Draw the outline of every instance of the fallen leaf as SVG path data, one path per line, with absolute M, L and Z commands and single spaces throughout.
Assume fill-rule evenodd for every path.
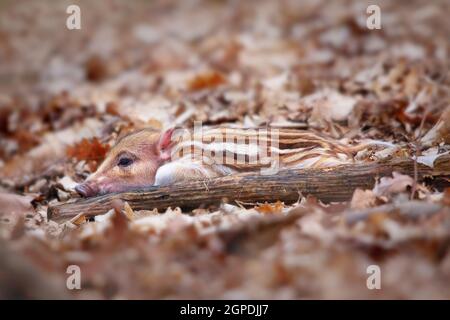
M 401 193 L 406 191 L 408 186 L 409 187 L 413 186 L 414 182 L 413 178 L 409 176 L 401 174 L 397 172 L 393 172 L 393 177 L 382 177 L 378 183 L 377 182 L 372 192 L 379 197 L 384 196 L 388 196 L 392 194 Z
M 312 113 L 309 122 L 314 123 L 320 123 L 324 121 L 342 121 L 347 120 L 347 118 L 353 110 L 357 102 L 357 100 L 353 97 L 343 95 L 335 91 L 329 90 L 323 90 L 305 97 L 301 101 L 307 108 L 312 109 Z
M 78 184 L 78 183 L 68 176 L 65 176 L 57 181 L 62 186 L 65 191 L 69 191 L 74 192 L 75 188 Z
M 372 207 L 376 204 L 377 199 L 373 191 L 371 190 L 364 190 L 357 188 L 354 192 L 351 200 L 350 207 L 353 209 L 362 209 Z
M 83 160 L 89 163 L 91 171 L 95 171 L 98 166 L 104 159 L 110 147 L 106 144 L 103 144 L 95 137 L 91 139 L 83 139 L 79 142 L 74 145 L 67 148 L 66 153 L 68 157 L 77 159 L 79 161 Z
M 134 220 L 135 215 L 133 210 L 129 204 L 127 203 L 129 202 L 125 202 L 124 205 L 124 212 L 128 219 L 129 220 L 131 221 Z
M 193 78 L 188 81 L 188 89 L 191 91 L 196 91 L 205 89 L 214 88 L 225 83 L 226 82 L 226 78 L 221 74 L 217 72 L 213 71 L 208 71 L 210 72 L 205 72 L 197 75 Z
M 73 225 L 79 226 L 84 223 L 86 222 L 86 215 L 83 213 L 81 213 L 79 214 L 70 220 L 70 223 L 75 224 Z
M 417 162 L 421 164 L 425 165 L 431 168 L 434 168 L 434 164 L 435 160 L 444 155 L 449 154 L 449 151 L 442 153 L 438 154 L 438 152 L 437 148 L 433 150 L 427 150 L 427 152 L 425 152 L 425 155 L 418 156 L 417 158 Z
M 442 114 L 440 118 L 433 128 L 428 131 L 420 140 L 421 144 L 427 146 L 436 145 L 443 142 L 449 145 L 450 141 L 450 105 Z
M 89 57 L 86 62 L 85 65 L 85 72 L 86 78 L 90 81 L 97 82 L 95 81 L 100 81 L 106 78 L 108 74 L 108 69 L 107 64 L 104 59 L 97 55 L 92 55 L 94 56 Z
M 280 201 L 277 201 L 277 202 L 273 204 L 265 202 L 264 204 L 258 204 L 255 208 L 259 213 L 266 214 L 277 214 L 281 213 L 284 208 L 284 203 Z

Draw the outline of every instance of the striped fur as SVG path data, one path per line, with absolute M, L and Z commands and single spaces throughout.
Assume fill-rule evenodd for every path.
M 236 172 L 257 170 L 271 165 L 274 161 L 278 162 L 280 168 L 313 168 L 324 167 L 353 162 L 354 154 L 368 145 L 349 146 L 340 142 L 309 131 L 303 131 L 288 129 L 247 129 L 219 128 L 204 130 L 197 136 L 187 131 L 174 135 L 175 144 L 172 150 L 172 160 L 189 159 L 219 166 L 226 166 Z
M 119 139 L 99 168 L 81 185 L 77 187 L 77 191 L 84 196 L 123 191 L 151 185 L 165 185 L 190 180 L 208 179 L 248 171 L 257 171 L 261 174 L 276 174 L 280 168 L 319 168 L 354 162 L 354 156 L 356 152 L 375 144 L 387 144 L 379 142 L 368 142 L 352 146 L 323 136 L 317 133 L 288 129 L 269 128 L 257 129 L 243 129 L 227 128 L 205 129 L 200 133 L 195 126 L 194 131 L 170 129 L 162 133 L 152 130 L 140 130 Z M 119 165 L 124 158 L 128 164 Z

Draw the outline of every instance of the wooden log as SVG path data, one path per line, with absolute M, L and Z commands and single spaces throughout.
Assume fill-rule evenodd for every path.
M 281 200 L 287 204 L 296 202 L 300 196 L 312 195 L 324 202 L 336 202 L 349 200 L 356 188 L 369 189 L 373 188 L 376 178 L 391 175 L 393 171 L 414 176 L 414 161 L 410 159 L 399 159 L 401 160 L 344 165 L 331 168 L 284 170 L 275 175 L 265 175 L 245 174 L 223 177 L 205 181 L 193 181 L 162 187 L 150 187 L 143 190 L 111 194 L 85 199 L 80 199 L 74 202 L 50 206 L 48 210 L 48 218 L 56 220 L 67 220 L 81 213 L 89 217 L 104 213 L 112 208 L 112 202 L 119 199 L 127 202 L 135 210 L 164 210 L 169 207 L 179 207 L 185 210 L 219 204 L 225 201 L 239 201 L 243 203 L 250 203 Z M 429 185 L 439 189 L 450 186 L 450 155 L 440 156 L 436 161 L 433 168 L 418 164 L 417 168 L 418 182 L 426 180 Z

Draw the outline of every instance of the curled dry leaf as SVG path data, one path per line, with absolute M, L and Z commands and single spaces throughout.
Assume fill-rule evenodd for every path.
M 80 213 L 80 214 L 71 219 L 70 222 L 71 223 L 76 226 L 80 226 L 82 224 L 86 222 L 86 215 L 84 213 Z
M 449 151 L 441 153 L 440 154 L 438 148 L 431 148 L 425 152 L 420 156 L 417 157 L 417 162 L 421 164 L 425 165 L 433 169 L 435 160 L 444 155 L 449 153 Z
M 128 234 L 129 226 L 129 222 L 128 218 L 125 213 L 121 212 L 124 206 L 124 202 L 121 200 L 117 200 L 112 203 L 113 208 L 112 213 L 110 217 L 111 226 L 107 231 L 109 236 L 111 236 L 111 241 L 112 245 L 117 244 L 123 241 Z
M 440 118 L 433 128 L 426 133 L 420 140 L 421 144 L 425 146 L 438 145 L 436 144 L 443 143 L 450 144 L 450 107 L 449 105 L 442 114 Z
M 317 123 L 333 121 L 342 121 L 347 120 L 347 118 L 353 110 L 357 102 L 355 98 L 350 96 L 346 96 L 331 90 L 324 90 L 317 93 L 307 96 L 302 101 L 308 108 L 312 109 L 312 114 L 309 123 Z
M 362 209 L 372 207 L 376 204 L 377 198 L 373 191 L 371 190 L 364 190 L 357 188 L 354 192 L 350 203 L 350 207 L 353 209 Z
M 107 62 L 101 57 L 97 55 L 92 55 L 94 56 L 89 57 L 86 62 L 85 65 L 85 75 L 88 80 L 94 82 L 103 80 L 107 77 L 108 73 L 108 69 Z
M 64 176 L 64 177 L 58 180 L 58 184 L 60 184 L 62 188 L 66 191 L 74 192 L 76 185 L 77 187 L 77 182 L 75 182 L 72 178 L 68 176 Z
M 397 172 L 393 172 L 393 177 L 382 177 L 378 183 L 377 182 L 372 192 L 378 197 L 387 196 L 394 194 L 401 193 L 406 191 L 408 187 L 412 187 L 414 184 L 414 179 L 409 176 L 401 174 Z
M 226 83 L 226 78 L 221 74 L 215 71 L 208 71 L 197 75 L 193 78 L 189 80 L 188 85 L 188 89 L 191 91 L 196 91 L 206 89 L 214 88 L 225 83 Z
M 74 145 L 67 148 L 66 153 L 68 157 L 77 159 L 78 161 L 85 160 L 89 165 L 91 171 L 95 171 L 100 163 L 103 161 L 109 149 L 109 146 L 100 142 L 97 137 L 90 139 L 83 139 L 79 142 Z
M 135 219 L 135 215 L 133 210 L 128 203 L 129 202 L 125 202 L 123 208 L 124 208 L 124 212 L 127 218 L 131 221 Z
M 283 202 L 279 201 L 275 202 L 277 203 L 269 203 L 265 202 L 264 204 L 258 204 L 255 208 L 259 213 L 266 214 L 277 214 L 282 213 L 282 212 L 284 208 L 285 207 Z

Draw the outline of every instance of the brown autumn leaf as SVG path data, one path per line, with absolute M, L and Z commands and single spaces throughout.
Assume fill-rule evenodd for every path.
M 123 208 L 124 212 L 126 216 L 130 221 L 134 220 L 135 216 L 135 214 L 133 210 L 129 204 L 127 203 L 129 202 L 125 202 Z
M 382 177 L 379 182 L 377 182 L 373 190 L 374 194 L 379 197 L 384 196 L 390 196 L 388 195 L 404 192 L 406 191 L 408 187 L 412 187 L 414 184 L 414 180 L 411 176 L 401 174 L 397 172 L 393 172 L 393 177 Z
M 120 243 L 125 237 L 128 231 L 128 225 L 129 219 L 127 213 L 126 207 L 124 208 L 125 203 L 121 200 L 113 200 L 112 205 L 114 212 L 112 218 L 111 217 L 112 226 L 110 230 L 109 229 L 112 242 Z M 121 211 L 125 208 L 125 212 Z
M 389 215 L 387 213 L 379 211 L 369 216 L 366 226 L 366 227 L 370 233 L 383 237 L 386 236 L 386 232 L 384 229 L 384 223 L 389 219 Z
M 276 201 L 278 202 L 272 203 L 274 204 L 265 202 L 264 204 L 258 204 L 255 208 L 259 213 L 266 214 L 277 214 L 281 213 L 284 207 L 284 203 L 280 201 Z
M 448 106 L 443 112 L 440 118 L 434 126 L 434 127 L 427 132 L 420 140 L 422 144 L 427 146 L 436 145 L 443 142 L 446 143 L 450 143 L 450 106 Z
M 108 102 L 106 105 L 105 112 L 111 115 L 116 116 L 120 116 L 119 107 L 117 103 L 113 102 Z
M 19 153 L 22 153 L 28 151 L 39 144 L 40 141 L 38 137 L 34 134 L 30 132 L 23 129 L 19 129 L 21 130 L 16 131 L 14 135 L 14 138 L 17 142 L 19 146 Z
M 108 74 L 108 68 L 107 64 L 104 60 L 104 59 L 97 55 L 92 55 L 94 56 L 89 57 L 85 63 L 85 67 L 86 79 L 93 82 L 100 81 L 106 78 Z
M 77 226 L 79 226 L 84 223 L 85 223 L 87 219 L 86 220 L 86 215 L 85 213 L 81 213 L 79 214 L 70 220 L 71 223 Z
M 95 136 L 93 139 L 83 139 L 79 142 L 67 148 L 66 151 L 67 157 L 74 158 L 79 161 L 85 160 L 88 163 L 91 170 L 95 171 L 98 166 L 104 159 L 106 155 L 109 150 L 109 146 L 107 144 L 103 144 L 98 140 Z
M 160 130 L 162 130 L 163 126 L 162 122 L 156 119 L 152 118 L 148 120 L 146 124 L 149 127 L 154 128 Z
M 346 120 L 358 102 L 354 97 L 343 95 L 335 91 L 329 90 L 323 90 L 305 97 L 302 102 L 308 109 L 312 109 L 312 113 L 309 121 L 312 123 L 316 123 L 336 121 L 338 122 Z
M 210 88 L 214 88 L 225 83 L 226 82 L 226 78 L 221 74 L 215 71 L 209 71 L 197 75 L 193 78 L 189 80 L 188 85 L 188 89 L 191 91 L 196 91 Z
M 359 188 L 356 188 L 354 192 L 351 200 L 350 207 L 353 209 L 362 209 L 372 207 L 376 204 L 376 197 L 372 190 L 363 190 Z

